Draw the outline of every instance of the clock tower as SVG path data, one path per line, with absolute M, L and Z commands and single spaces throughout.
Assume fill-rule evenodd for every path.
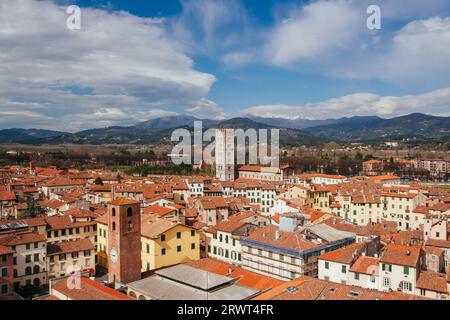
M 126 200 L 113 200 L 108 208 L 108 279 L 110 283 L 120 283 L 124 284 L 141 279 L 141 230 L 140 207 L 140 203 L 136 201 Z

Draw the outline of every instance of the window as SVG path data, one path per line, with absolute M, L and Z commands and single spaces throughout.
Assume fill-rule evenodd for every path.
M 194 250 L 196 246 L 195 243 L 191 243 L 191 249 Z
M 38 244 L 36 241 L 34 244 L 34 248 L 37 249 L 38 248 Z
M 40 267 L 37 265 L 36 264 L 33 268 L 33 273 L 36 274 L 40 273 Z
M 166 237 L 165 238 L 165 234 L 163 234 L 160 236 L 160 240 L 163 241 L 165 241 Z
M 31 255 L 26 255 L 25 260 L 26 263 L 30 263 L 31 261 Z
M 149 253 L 150 253 L 150 245 L 148 244 L 146 244 L 146 252 Z
M 116 230 L 116 226 L 115 222 L 112 222 L 112 230 L 115 231 Z
M 403 287 L 404 291 L 410 291 L 408 292 L 412 291 L 412 286 L 411 282 L 405 281 L 403 283 Z
M 8 293 L 8 285 L 4 284 L 5 285 L 2 285 L 1 289 L 1 293 L 4 294 Z
M 58 237 L 59 233 L 58 235 L 58 230 L 55 230 L 54 233 L 54 237 Z
M 130 206 L 127 210 L 127 217 L 132 217 L 132 209 Z
M 26 245 L 26 250 L 30 250 L 30 245 L 28 242 Z
M 180 239 L 181 237 L 181 232 L 177 232 L 176 235 L 177 239 Z
M 28 266 L 27 268 L 26 266 L 25 273 L 27 275 L 31 275 L 32 273 L 32 268 Z
M 64 236 L 66 235 L 66 229 L 62 229 L 61 232 L 63 237 Z
M 165 255 L 166 254 L 166 250 L 167 249 L 163 248 L 161 250 L 161 255 Z
M 404 276 L 405 275 L 409 275 L 409 268 L 405 266 L 403 269 Z
M 359 273 L 355 273 L 354 275 L 354 279 L 357 280 L 361 279 L 360 278 L 360 277 Z
M 325 269 L 329 269 L 329 262 L 327 261 L 325 261 Z
M 384 287 L 389 287 L 391 286 L 391 282 L 390 278 L 385 277 L 384 279 L 383 277 L 383 283 Z
M 2 277 L 7 277 L 8 275 L 8 269 L 7 268 L 3 268 L 1 273 Z
M 114 208 L 112 208 L 112 216 L 115 217 L 116 215 L 116 209 Z
M 60 254 L 59 256 L 59 260 L 62 261 L 66 260 L 66 254 Z
M 34 261 L 37 262 L 39 261 L 39 254 L 34 254 Z
M 342 265 L 341 270 L 342 273 L 346 273 L 347 272 L 346 265 Z
M 195 230 L 191 230 L 191 235 L 192 237 L 195 236 Z
M 72 252 L 71 257 L 72 255 L 72 259 L 77 259 L 79 256 L 78 252 Z

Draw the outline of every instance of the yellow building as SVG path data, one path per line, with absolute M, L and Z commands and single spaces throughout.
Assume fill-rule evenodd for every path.
M 152 222 L 144 219 L 141 228 L 141 243 L 142 271 L 147 271 L 184 262 L 191 260 L 200 260 L 200 238 L 198 233 L 194 228 L 178 223 L 162 219 Z
M 106 213 L 104 215 L 96 219 L 97 225 L 97 259 L 96 263 L 100 266 L 106 268 L 108 267 L 108 259 L 107 255 L 108 249 L 108 218 Z
M 154 220 L 149 216 L 143 215 L 141 223 L 141 247 L 142 271 L 147 271 L 184 262 L 191 260 L 200 260 L 200 238 L 196 229 L 176 222 L 169 221 L 164 219 Z M 96 219 L 97 223 L 97 264 L 103 267 L 107 268 L 108 239 L 107 216 L 105 215 Z

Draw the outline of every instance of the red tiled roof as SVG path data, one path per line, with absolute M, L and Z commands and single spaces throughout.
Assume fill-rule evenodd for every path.
M 404 266 L 408 266 L 416 268 L 419 260 L 421 249 L 419 246 L 411 246 L 396 244 L 388 244 L 380 260 L 381 263 L 391 264 Z
M 67 287 L 67 280 L 64 278 L 58 280 L 52 281 L 51 286 L 51 295 L 53 290 L 57 291 L 65 295 L 70 299 L 75 300 L 133 300 L 126 295 L 97 282 L 86 277 L 81 277 L 81 287 L 77 288 L 71 289 Z
M 426 271 L 421 271 L 417 280 L 416 287 L 420 289 L 424 289 L 436 292 L 444 293 L 448 293 L 447 286 L 446 274 L 439 273 L 432 271 L 428 270 Z
M 16 200 L 16 196 L 14 192 L 12 191 L 0 191 L 0 201 L 12 201 Z
M 378 258 L 366 256 L 360 256 L 353 264 L 350 269 L 351 272 L 372 275 L 378 275 L 378 269 L 379 271 L 378 264 Z
M 354 243 L 350 245 L 333 251 L 331 251 L 326 253 L 319 256 L 318 259 L 323 260 L 345 264 L 351 264 L 359 255 L 361 251 L 364 247 L 364 243 Z
M 83 251 L 87 250 L 91 250 L 95 248 L 94 244 L 92 243 L 90 239 L 86 238 L 85 239 L 81 239 L 72 241 L 67 241 L 59 243 L 52 244 L 48 244 L 47 249 L 47 255 L 54 255 L 62 253 L 67 253 Z
M 11 246 L 24 244 L 38 242 L 45 242 L 47 241 L 47 237 L 45 235 L 34 232 L 28 232 L 26 233 L 15 234 L 1 238 L 0 239 L 0 244 Z
M 199 260 L 195 261 L 190 261 L 184 264 L 203 270 L 217 274 L 239 279 L 235 283 L 253 288 L 257 290 L 269 290 L 285 282 L 283 281 L 266 276 L 255 273 L 242 268 L 213 259 L 209 258 Z
M 161 217 L 168 215 L 168 214 L 176 212 L 176 209 L 172 208 L 164 207 L 157 205 L 151 205 L 151 206 L 144 208 L 143 211 L 144 214 L 150 214 L 155 215 Z
M 0 255 L 14 254 L 13 253 L 15 252 L 8 247 L 3 245 L 2 245 L 0 245 Z

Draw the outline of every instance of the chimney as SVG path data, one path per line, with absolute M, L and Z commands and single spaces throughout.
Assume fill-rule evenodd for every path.
M 411 251 L 409 249 L 406 251 L 406 255 L 409 256 L 411 255 Z

